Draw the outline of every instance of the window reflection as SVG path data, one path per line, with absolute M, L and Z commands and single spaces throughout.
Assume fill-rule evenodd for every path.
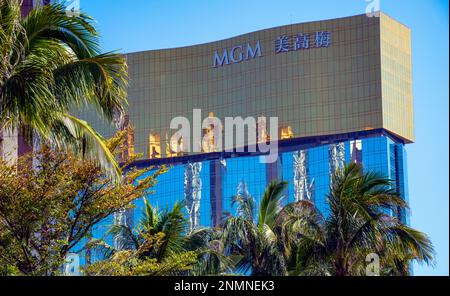
M 151 131 L 149 137 L 149 157 L 150 159 L 161 158 L 161 137 L 159 133 Z
M 294 134 L 292 130 L 292 127 L 288 125 L 284 126 L 281 126 L 280 129 L 280 134 L 281 140 L 286 139 L 290 139 L 294 138 Z
M 120 130 L 125 131 L 125 140 L 121 145 L 120 161 L 125 161 L 129 159 L 130 157 L 134 155 L 134 149 L 135 133 L 134 128 L 131 123 L 128 115 L 125 115 L 123 123 L 120 129 Z

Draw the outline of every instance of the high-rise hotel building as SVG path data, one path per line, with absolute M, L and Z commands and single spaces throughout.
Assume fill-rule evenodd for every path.
M 219 41 L 186 47 L 138 52 L 126 55 L 129 67 L 128 113 L 121 127 L 127 129 L 128 152 L 144 154 L 137 166 L 149 166 L 165 164 L 171 167 L 168 173 L 161 176 L 153 194 L 148 200 L 160 208 L 169 207 L 177 201 L 186 202 L 186 214 L 192 227 L 220 225 L 225 213 L 236 213 L 230 200 L 238 194 L 252 195 L 258 204 L 268 183 L 275 179 L 289 181 L 286 203 L 304 199 L 312 200 L 326 216 L 328 209 L 326 199 L 333 172 L 351 162 L 360 163 L 364 170 L 378 172 L 391 179 L 399 194 L 408 201 L 407 167 L 405 145 L 414 142 L 410 29 L 385 14 L 381 13 L 371 17 L 362 15 L 290 25 L 258 31 Z M 278 118 L 278 156 L 276 162 L 266 163 L 260 159 L 261 152 L 252 152 L 247 148 L 255 144 L 246 140 L 244 152 L 218 150 L 213 144 L 220 138 L 208 127 L 197 123 L 193 109 L 201 109 L 201 120 L 215 117 L 224 123 L 226 117 Z M 189 140 L 173 141 L 171 136 L 177 131 L 170 128 L 171 120 L 180 116 L 189 119 L 192 131 Z M 261 128 L 257 120 L 257 141 L 271 141 L 274 137 L 274 130 Z M 190 146 L 198 144 L 202 150 L 195 152 L 180 152 L 180 147 L 190 142 Z M 137 201 L 137 208 L 125 218 L 130 221 L 139 217 L 142 203 Z M 398 212 L 393 214 L 408 224 L 408 213 Z M 110 137 L 112 129 L 104 130 L 99 123 L 93 125 Z M 197 131 L 203 137 L 202 143 L 195 143 L 194 135 Z M 96 114 L 85 118 L 90 122 L 96 122 Z
M 178 48 L 146 51 L 126 54 L 129 70 L 128 108 L 126 116 L 116 128 L 127 130 L 127 153 L 140 153 L 144 156 L 135 164 L 139 166 L 169 165 L 171 170 L 161 176 L 149 201 L 160 208 L 171 207 L 176 201 L 185 202 L 185 211 L 191 227 L 220 225 L 226 213 L 235 214 L 231 201 L 236 194 L 251 195 L 258 204 L 268 183 L 275 179 L 289 181 L 285 202 L 308 199 L 314 202 L 326 216 L 328 209 L 326 200 L 333 172 L 351 162 L 360 163 L 365 171 L 376 171 L 393 180 L 393 185 L 404 199 L 408 201 L 408 189 L 405 145 L 414 141 L 410 29 L 383 13 L 371 16 L 362 15 L 276 27 L 204 44 Z M 217 149 L 217 143 L 224 135 L 217 135 L 211 127 L 198 124 L 198 111 L 201 110 L 200 120 L 216 118 L 224 123 L 226 117 L 258 118 L 267 117 L 266 123 L 247 121 L 257 132 L 256 143 L 248 136 L 242 144 L 244 152 Z M 171 129 L 172 119 L 184 116 L 191 124 L 190 138 L 174 142 L 172 137 L 178 129 Z M 263 161 L 265 153 L 248 149 L 258 142 L 266 143 L 277 139 L 278 150 L 275 162 Z M 83 117 L 107 138 L 113 134 L 115 128 L 100 121 L 95 112 L 86 111 Z M 141 215 L 142 201 L 138 201 L 136 210 L 115 216 L 116 223 L 130 223 Z M 180 147 L 188 145 L 201 147 L 196 152 L 180 151 Z M 269 128 L 270 117 L 278 118 L 277 130 Z M 403 212 L 393 213 L 408 224 L 408 214 Z M 93 235 L 100 235 L 106 226 L 99 225 Z M 195 134 L 202 136 L 200 144 Z

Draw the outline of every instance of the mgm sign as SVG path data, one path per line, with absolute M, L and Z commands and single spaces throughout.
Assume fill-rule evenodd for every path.
M 221 56 L 218 51 L 215 52 L 214 57 L 213 67 L 216 68 L 220 66 L 232 64 L 239 63 L 245 60 L 247 61 L 254 58 L 259 57 L 263 57 L 263 55 L 259 40 L 253 48 L 249 42 L 246 46 L 242 45 L 238 45 L 233 47 L 229 50 L 225 48 Z
M 311 48 L 328 48 L 331 43 L 331 33 L 328 31 L 318 31 L 314 33 L 300 33 L 292 36 L 282 35 L 277 37 L 274 43 L 274 48 L 275 54 L 285 53 L 285 52 L 309 50 Z M 261 48 L 260 41 L 257 41 L 253 47 L 249 42 L 247 45 L 239 45 L 232 47 L 229 51 L 226 47 L 222 53 L 215 51 L 214 55 L 213 68 L 217 68 L 226 65 L 234 64 L 253 59 L 263 57 L 263 53 Z

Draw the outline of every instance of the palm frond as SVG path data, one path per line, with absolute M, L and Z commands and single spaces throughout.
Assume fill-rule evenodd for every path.
M 96 238 L 92 239 L 85 245 L 84 250 L 90 250 L 96 253 L 98 258 L 102 258 L 102 260 L 111 258 L 116 252 L 117 251 L 104 240 L 102 239 L 94 239 Z
M 176 253 L 180 252 L 183 248 L 183 235 L 187 228 L 187 222 L 183 214 L 183 204 L 176 202 L 171 211 L 165 210 L 161 215 L 158 221 L 156 229 L 164 234 L 164 240 L 158 251 L 158 260 L 161 260 L 167 256 Z
M 431 265 L 435 265 L 435 252 L 432 243 L 427 235 L 417 230 L 411 228 L 405 225 L 400 224 L 396 224 L 388 228 L 388 233 L 387 238 L 390 243 L 390 247 L 403 254 L 409 255 L 420 263 L 425 263 Z
M 96 159 L 109 175 L 117 182 L 120 178 L 120 169 L 112 154 L 106 147 L 100 135 L 86 122 L 68 114 L 74 109 L 87 104 L 95 108 L 111 123 L 115 114 L 123 113 L 126 105 L 127 67 L 124 57 L 116 53 L 100 53 L 99 36 L 93 25 L 93 20 L 82 12 L 76 16 L 68 16 L 63 4 L 54 4 L 35 9 L 23 19 L 21 15 L 21 0 L 1 0 L 0 8 L 0 126 L 13 127 L 25 126 L 35 132 L 44 140 L 51 140 L 60 147 L 66 147 L 92 159 Z
M 158 214 L 158 210 L 157 208 L 153 208 L 146 198 L 144 198 L 144 211 L 143 216 L 139 224 L 139 228 L 140 228 L 144 229 L 142 230 L 148 233 L 152 233 L 154 229 L 156 229 L 159 219 Z
M 57 146 L 72 150 L 76 153 L 98 162 L 101 167 L 110 175 L 115 182 L 120 182 L 121 178 L 121 170 L 115 158 L 113 153 L 109 150 L 103 137 L 96 132 L 88 123 L 82 120 L 68 114 L 63 114 L 60 122 L 56 121 L 54 123 L 53 132 L 50 136 L 51 141 L 57 145 Z
M 39 9 L 35 9 L 29 13 L 22 23 L 26 31 L 28 42 L 27 51 L 31 53 L 36 49 L 35 42 L 44 39 L 50 39 L 55 40 L 67 47 L 80 58 L 84 58 L 96 55 L 100 53 L 99 36 L 92 24 L 93 19 L 81 11 L 76 17 L 67 15 L 64 4 L 57 4 L 47 5 Z
M 258 226 L 261 231 L 266 223 L 268 225 L 272 227 L 278 214 L 281 209 L 281 205 L 282 195 L 287 186 L 288 183 L 284 181 L 280 182 L 275 180 L 271 182 L 267 188 L 261 201 L 259 213 L 259 219 Z
M 231 205 L 232 207 L 237 206 L 237 216 L 247 219 L 252 220 L 253 222 L 254 216 L 255 201 L 253 197 L 249 195 L 247 196 L 238 194 L 238 195 L 231 197 Z
M 115 241 L 120 246 L 120 250 L 124 249 L 127 250 L 131 249 L 138 250 L 141 244 L 139 237 L 133 233 L 133 230 L 127 225 L 113 225 L 107 230 L 107 235 L 111 235 Z

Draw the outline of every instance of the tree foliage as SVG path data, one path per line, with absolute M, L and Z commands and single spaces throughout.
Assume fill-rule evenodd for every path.
M 133 201 L 149 193 L 156 182 L 156 177 L 165 171 L 165 167 L 149 172 L 153 168 L 139 169 L 128 166 L 135 159 L 130 157 L 130 162 L 124 165 L 126 170 L 119 185 L 103 173 L 102 169 L 93 161 L 81 160 L 74 155 L 43 145 L 40 150 L 31 155 L 20 157 L 18 165 L 11 165 L 0 159 L 0 266 L 8 266 L 16 268 L 22 275 L 43 275 L 58 274 L 67 254 L 90 233 L 92 227 L 114 213 L 125 208 L 131 207 Z M 106 143 L 110 151 L 119 151 L 124 138 L 124 133 L 120 133 Z M 33 158 L 34 168 L 30 168 L 30 158 Z
M 283 226 L 284 230 L 291 238 L 289 245 L 293 250 L 291 261 L 291 273 L 301 275 L 334 275 L 341 276 L 366 274 L 366 257 L 370 254 L 376 254 L 380 259 L 380 274 L 399 275 L 408 275 L 411 259 L 422 263 L 433 264 L 434 260 L 434 252 L 432 244 L 426 235 L 401 223 L 396 213 L 408 207 L 405 201 L 398 196 L 391 181 L 375 173 L 363 173 L 361 166 L 354 164 L 350 164 L 341 171 L 337 170 L 334 176 L 330 193 L 327 197 L 330 210 L 329 216 L 324 217 L 315 206 L 306 202 L 300 202 L 290 206 L 286 210 L 286 218 Z
M 190 251 L 171 255 L 165 258 L 161 261 L 147 256 L 141 256 L 140 251 L 142 250 L 125 250 L 116 252 L 111 258 L 101 261 L 86 267 L 85 273 L 90 276 L 166 276 L 185 275 L 197 262 L 197 256 L 196 252 Z
M 411 260 L 433 265 L 434 259 L 433 246 L 426 235 L 401 223 L 395 214 L 407 206 L 396 194 L 389 180 L 372 173 L 362 173 L 361 167 L 353 164 L 335 173 L 328 199 L 330 213 L 325 217 L 309 200 L 282 205 L 286 182 L 273 181 L 267 188 L 256 212 L 254 199 L 249 195 L 238 195 L 232 199 L 237 208 L 236 216 L 228 216 L 221 227 L 195 229 L 189 233 L 182 204 L 176 203 L 171 209 L 159 210 L 145 200 L 143 219 L 135 228 L 124 225 L 113 225 L 107 233 L 116 243 L 113 248 L 102 239 L 92 239 L 86 247 L 97 253 L 97 262 L 84 268 L 87 275 L 220 275 L 239 273 L 258 275 L 366 275 L 366 255 L 375 254 L 380 258 L 380 275 L 409 275 Z M 72 156 L 43 147 L 37 156 L 37 170 L 16 169 L 2 162 L 0 168 L 0 267 L 1 274 L 57 274 L 68 252 L 88 234 L 93 225 L 115 212 L 130 206 L 130 202 L 148 192 L 163 169 L 137 182 L 139 176 L 146 174 L 148 170 L 129 169 L 119 187 L 108 181 L 95 163 L 78 160 Z M 121 146 L 117 138 L 110 141 L 113 146 Z
M 253 275 L 265 276 L 274 275 L 284 275 L 286 272 L 286 263 L 279 235 L 276 232 L 278 223 L 277 218 L 281 212 L 282 206 L 283 192 L 287 186 L 287 182 L 272 181 L 268 186 L 260 203 L 258 219 L 256 220 L 254 214 L 255 210 L 254 208 L 255 202 L 252 196 L 248 195 L 238 195 L 233 198 L 233 204 L 237 204 L 237 216 L 231 216 L 226 219 L 223 228 L 222 239 L 225 254 L 236 258 L 236 267 L 238 271 L 245 273 L 249 272 Z
M 176 203 L 172 208 L 161 211 L 151 206 L 147 199 L 144 199 L 144 214 L 140 222 L 134 229 L 127 225 L 112 225 L 106 233 L 106 237 L 111 237 L 115 243 L 115 247 L 107 244 L 105 239 L 93 239 L 86 247 L 92 249 L 102 260 L 86 267 L 86 274 L 91 275 L 176 275 L 187 274 L 198 262 L 198 250 L 187 248 L 190 237 L 186 235 L 187 221 L 184 216 L 182 203 Z
M 379 274 L 384 275 L 409 275 L 412 260 L 427 264 L 434 264 L 434 251 L 433 246 L 427 235 L 402 224 L 397 215 L 407 209 L 407 204 L 397 194 L 391 181 L 375 173 L 364 173 L 359 165 L 351 164 L 335 173 L 327 200 L 330 212 L 326 217 L 312 202 L 300 201 L 282 206 L 282 195 L 287 183 L 275 181 L 268 186 L 260 204 L 257 220 L 255 220 L 254 198 L 240 195 L 233 198 L 233 203 L 237 205 L 237 214 L 226 219 L 221 236 L 225 255 L 236 257 L 234 268 L 238 271 L 255 275 L 366 275 L 367 256 L 374 254 L 380 258 Z

